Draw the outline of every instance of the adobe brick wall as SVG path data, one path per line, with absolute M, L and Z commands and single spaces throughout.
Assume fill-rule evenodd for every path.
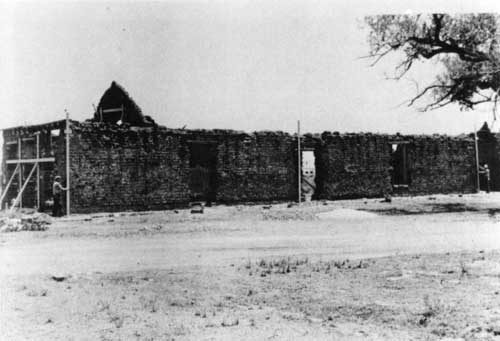
M 220 142 L 218 150 L 217 181 L 218 185 L 217 194 L 217 201 L 224 202 L 240 202 L 286 200 L 292 200 L 297 197 L 297 170 L 296 139 L 288 134 L 280 132 L 256 132 L 258 133 L 228 136 Z
M 476 185 L 475 148 L 473 139 L 465 137 L 462 138 L 439 135 L 431 136 L 409 136 L 404 138 L 410 141 L 409 147 L 410 179 L 409 194 L 464 193 L 471 193 L 475 192 Z
M 189 203 L 193 198 L 190 188 L 190 147 L 194 143 L 210 143 L 216 149 L 215 182 L 215 201 L 221 203 L 280 201 L 297 200 L 297 137 L 281 132 L 265 132 L 247 133 L 230 130 L 176 130 L 163 127 L 140 127 L 121 126 L 86 121 L 72 123 L 71 150 L 70 156 L 72 212 L 85 212 L 163 209 Z M 475 191 L 475 157 L 474 142 L 470 137 L 424 136 L 397 136 L 377 134 L 343 134 L 326 132 L 321 135 L 303 135 L 302 145 L 305 149 L 314 150 L 316 161 L 316 199 L 326 199 L 378 197 L 388 194 L 466 193 Z M 410 181 L 409 186 L 404 192 L 393 193 L 392 184 L 391 141 L 406 140 Z M 43 137 L 43 155 L 53 152 L 56 159 L 53 172 L 62 175 L 65 183 L 65 148 L 64 133 L 57 142 L 50 144 L 50 136 Z M 498 159 L 498 151 L 482 152 L 483 158 Z M 33 201 L 35 193 L 30 186 L 25 195 L 26 202 Z M 500 135 L 490 135 L 487 143 L 498 145 Z M 4 138 L 16 138 L 4 130 Z M 50 178 L 47 182 L 50 192 Z
M 321 135 L 322 141 L 316 152 L 317 183 L 320 199 L 358 198 L 363 197 L 379 197 L 392 192 L 390 169 L 390 153 L 389 136 L 385 135 L 363 134 L 343 134 L 326 132 Z
M 150 128 L 131 129 L 96 123 L 84 123 L 73 126 L 71 142 L 71 204 L 73 212 L 86 212 L 132 210 L 161 209 L 171 207 L 171 205 L 189 201 L 188 178 L 188 160 L 182 144 L 182 135 L 176 134 L 168 130 L 154 130 Z
M 465 137 L 461 138 L 436 135 L 430 136 L 399 136 L 368 134 L 342 134 L 326 132 L 322 134 L 322 142 L 317 151 L 317 166 L 319 199 L 330 199 L 370 197 L 380 197 L 386 194 L 393 193 L 392 182 L 391 141 L 407 141 L 409 176 L 410 182 L 408 188 L 396 194 L 403 194 L 470 193 L 475 191 L 475 152 L 473 140 Z
M 285 133 L 277 132 L 262 132 L 251 134 L 228 130 L 173 130 L 162 127 L 152 128 L 132 128 L 87 122 L 74 125 L 71 141 L 71 204 L 73 212 L 83 212 L 160 209 L 188 203 L 192 198 L 189 185 L 190 159 L 189 144 L 194 141 L 215 143 L 217 150 L 216 179 L 216 201 L 223 203 L 282 200 L 291 200 L 297 196 L 296 150 L 293 137 Z M 64 154 L 58 155 L 57 168 L 64 174 Z

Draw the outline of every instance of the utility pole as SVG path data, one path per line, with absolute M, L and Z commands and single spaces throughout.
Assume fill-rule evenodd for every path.
M 22 141 L 21 137 L 18 137 L 18 153 L 19 167 L 18 186 L 18 193 L 21 193 L 23 178 L 23 165 L 21 162 L 22 154 L 21 145 Z M 22 195 L 21 195 L 19 203 L 19 207 L 22 208 L 23 203 L 22 202 Z
M 37 160 L 36 169 L 36 181 L 37 201 L 37 210 L 40 211 L 40 167 L 38 161 L 40 157 L 40 132 L 35 132 L 36 138 L 36 156 Z
M 301 171 L 302 167 L 301 160 L 301 144 L 300 125 L 300 120 L 298 120 L 297 123 L 297 133 L 298 153 L 298 202 L 300 205 L 301 201 Z
M 66 197 L 66 208 L 67 216 L 71 215 L 70 214 L 70 137 L 71 133 L 69 119 L 69 114 L 67 110 L 65 108 L 66 118 L 66 127 L 65 131 L 66 141 L 66 186 L 67 190 Z

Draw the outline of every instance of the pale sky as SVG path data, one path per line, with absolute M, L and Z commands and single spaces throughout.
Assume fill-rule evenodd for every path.
M 389 59 L 374 67 L 369 67 L 369 61 L 358 58 L 368 54 L 367 33 L 361 26 L 363 16 L 374 13 L 433 12 L 500 12 L 499 1 L 374 1 L 175 1 L 153 2 L 6 2 L 0 4 L 0 39 L 2 46 L 0 57 L 0 129 L 25 124 L 36 124 L 64 118 L 64 108 L 69 111 L 72 119 L 81 120 L 93 117 L 93 104 L 97 105 L 102 94 L 114 79 L 126 89 L 146 114 L 151 116 L 160 124 L 174 128 L 225 128 L 248 131 L 261 130 L 295 131 L 298 119 L 306 132 L 339 131 L 343 132 L 424 133 L 460 134 L 493 119 L 489 108 L 461 113 L 457 106 L 424 113 L 400 104 L 415 94 L 415 85 L 409 81 L 395 82 L 384 78 L 391 71 L 396 59 Z M 409 77 L 419 80 L 422 87 L 436 72 L 438 65 L 419 66 Z

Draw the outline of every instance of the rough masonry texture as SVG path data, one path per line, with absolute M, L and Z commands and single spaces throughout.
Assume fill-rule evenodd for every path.
M 85 212 L 164 209 L 200 201 L 220 203 L 233 203 L 290 201 L 298 199 L 298 136 L 282 132 L 257 132 L 251 133 L 229 130 L 196 130 L 172 129 L 157 125 L 151 117 L 143 115 L 139 107 L 122 87 L 114 82 L 101 98 L 93 119 L 82 122 L 71 121 L 70 152 L 71 212 Z M 454 137 L 439 135 L 418 135 L 410 136 L 379 134 L 326 132 L 322 134 L 306 134 L 301 137 L 302 150 L 313 152 L 315 164 L 312 199 L 330 199 L 375 197 L 440 193 L 468 193 L 476 191 L 477 176 L 474 138 L 469 135 Z M 36 135 L 40 145 L 40 178 L 31 177 L 22 196 L 22 207 L 34 207 L 40 197 L 40 210 L 50 206 L 52 180 L 56 174 L 61 175 L 66 183 L 66 156 L 64 120 L 42 125 L 4 129 L 3 134 L 4 139 L 2 171 L 3 187 L 12 178 L 12 183 L 2 204 L 9 203 L 16 197 L 34 164 L 28 160 L 36 157 Z M 493 189 L 500 189 L 500 151 L 498 147 L 500 138 L 484 127 L 479 133 L 479 161 L 490 164 Z M 15 169 L 17 164 L 22 164 L 20 171 Z
M 297 183 L 297 138 L 283 132 L 261 132 L 250 134 L 226 130 L 205 131 L 173 130 L 162 127 L 152 128 L 120 127 L 96 123 L 82 123 L 73 125 L 73 134 L 71 140 L 72 206 L 75 212 L 160 209 L 181 205 L 197 199 L 192 191 L 191 180 L 193 168 L 191 151 L 197 143 L 212 145 L 215 158 L 213 181 L 214 201 L 220 203 L 253 202 L 295 200 L 298 194 Z M 339 134 L 325 133 L 319 138 L 310 138 L 302 144 L 315 149 L 316 157 L 317 189 L 314 198 L 323 199 L 374 197 L 395 193 L 391 181 L 393 167 L 391 163 L 391 143 L 404 141 L 407 145 L 409 184 L 401 194 L 454 193 L 466 193 L 475 191 L 475 159 L 473 139 L 467 138 L 454 138 L 443 136 L 396 136 L 369 134 Z M 64 162 L 59 166 L 64 168 Z
M 195 200 L 207 200 L 219 203 L 262 202 L 296 200 L 298 195 L 297 137 L 283 132 L 263 132 L 249 133 L 227 130 L 179 130 L 162 127 L 136 127 L 125 124 L 121 126 L 100 122 L 73 122 L 72 126 L 70 159 L 71 181 L 71 206 L 73 212 L 84 212 L 163 209 L 184 205 Z M 380 197 L 389 194 L 469 193 L 475 191 L 475 155 L 473 139 L 469 137 L 427 136 L 395 136 L 379 134 L 343 134 L 326 132 L 321 135 L 305 135 L 302 139 L 303 148 L 314 151 L 316 159 L 316 189 L 313 199 L 326 199 Z M 60 136 L 45 147 L 43 154 L 55 156 L 54 166 L 44 173 L 44 199 L 50 198 L 51 175 L 65 175 L 65 150 L 63 129 L 60 127 Z M 395 188 L 393 182 L 394 163 L 392 148 L 401 142 L 406 146 L 408 184 L 402 188 Z M 35 191 L 33 178 L 25 193 L 24 206 L 33 205 Z M 23 133 L 6 130 L 3 137 L 7 142 Z M 207 153 L 213 154 L 213 161 L 197 164 L 197 157 L 205 158 Z M 16 196 L 18 187 L 16 182 L 7 195 L 8 200 Z M 13 153 L 4 148 L 4 156 L 17 158 Z M 207 180 L 197 187 L 195 182 L 201 178 Z M 23 174 L 26 178 L 29 168 L 26 164 Z M 24 130 L 27 136 L 33 133 L 32 129 Z M 12 172 L 12 164 L 7 167 Z
M 200 143 L 212 145 L 216 156 L 214 170 L 215 201 L 227 203 L 254 201 L 291 200 L 297 194 L 297 176 L 294 139 L 285 133 L 262 133 L 248 134 L 227 130 L 199 131 L 174 130 L 161 127 L 152 128 L 122 127 L 99 123 L 81 123 L 73 125 L 71 141 L 72 207 L 75 212 L 158 209 L 166 208 L 187 203 L 195 199 L 190 187 L 192 165 L 190 164 L 192 146 Z
M 317 151 L 317 169 L 318 198 L 325 199 L 352 198 L 381 196 L 392 192 L 391 181 L 390 146 L 388 137 L 383 135 L 322 133 L 322 142 Z
M 322 142 L 317 152 L 319 157 L 317 164 L 318 197 L 324 199 L 378 197 L 394 193 L 392 178 L 395 163 L 391 157 L 391 146 L 402 144 L 406 145 L 408 184 L 403 189 L 399 189 L 396 194 L 463 193 L 475 192 L 475 154 L 473 138 L 464 137 L 460 138 L 436 135 L 430 136 L 411 136 L 371 134 L 353 134 L 323 133 Z
M 410 136 L 404 137 L 410 142 L 408 147 L 410 173 L 410 185 L 407 191 L 412 194 L 455 193 L 471 193 L 476 191 L 475 150 L 474 141 L 472 138 L 464 137 L 459 138 L 439 135 L 431 136 Z

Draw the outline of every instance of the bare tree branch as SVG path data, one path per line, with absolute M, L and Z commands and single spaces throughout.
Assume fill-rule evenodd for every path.
M 500 91 L 500 45 L 497 41 L 500 23 L 500 16 L 496 14 L 463 14 L 451 15 L 438 13 L 429 15 L 390 15 L 372 16 L 364 19 L 371 29 L 369 37 L 371 52 L 369 57 L 374 59 L 370 66 L 375 65 L 392 51 L 400 51 L 405 55 L 394 69 L 394 76 L 386 78 L 402 80 L 413 67 L 416 60 L 428 60 L 433 59 L 439 61 L 445 69 L 436 75 L 436 81 L 422 90 L 416 85 L 416 96 L 404 102 L 411 106 L 428 95 L 432 98 L 432 102 L 421 108 L 422 112 L 442 107 L 454 102 L 465 108 L 469 108 L 486 103 L 492 103 L 493 107 L 495 120 Z

